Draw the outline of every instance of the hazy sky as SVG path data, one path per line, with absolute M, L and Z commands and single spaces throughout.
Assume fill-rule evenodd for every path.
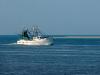
M 50 34 L 59 34 L 72 35 L 70 34 L 77 35 L 89 35 L 87 34 L 94 35 L 99 35 L 100 33 L 100 0 L 0 0 L 0 34 L 16 34 L 20 32 L 25 26 L 28 27 L 32 27 L 34 25 L 38 25 L 41 29 L 44 32 Z

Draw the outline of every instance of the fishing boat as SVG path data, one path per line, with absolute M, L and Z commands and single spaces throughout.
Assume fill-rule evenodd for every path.
M 52 45 L 53 43 L 53 38 L 51 36 L 43 35 L 43 33 L 41 33 L 40 29 L 36 26 L 34 26 L 32 30 L 32 31 L 27 30 L 29 29 L 25 29 L 23 30 L 21 36 L 21 40 L 20 38 L 17 42 L 17 44 L 22 45 Z

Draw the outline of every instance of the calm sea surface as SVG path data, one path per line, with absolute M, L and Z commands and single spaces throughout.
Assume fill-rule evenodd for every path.
M 20 38 L 17 36 L 6 35 L 4 36 L 0 36 L 0 75 L 100 75 L 100 38 L 92 38 L 88 39 L 84 38 L 54 38 L 54 45 L 50 46 L 26 46 L 16 45 L 15 42 Z M 57 37 L 59 37 L 58 35 Z

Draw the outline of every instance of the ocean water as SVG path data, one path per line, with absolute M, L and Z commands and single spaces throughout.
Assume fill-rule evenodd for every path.
M 7 35 L 1 35 L 0 38 L 0 75 L 100 75 L 100 38 L 56 38 L 60 36 L 58 36 L 55 38 L 54 39 L 54 45 L 50 46 L 28 46 L 16 45 L 15 43 L 19 38 L 20 37 L 13 35 L 15 36 Z

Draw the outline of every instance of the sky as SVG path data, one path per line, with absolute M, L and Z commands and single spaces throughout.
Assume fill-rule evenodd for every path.
M 21 32 L 24 27 L 26 27 L 30 28 L 35 25 L 37 25 L 41 30 L 42 31 L 47 34 L 56 35 L 100 35 L 100 0 L 0 0 L 0 35 L 8 35 L 15 34 L 15 35 Z

